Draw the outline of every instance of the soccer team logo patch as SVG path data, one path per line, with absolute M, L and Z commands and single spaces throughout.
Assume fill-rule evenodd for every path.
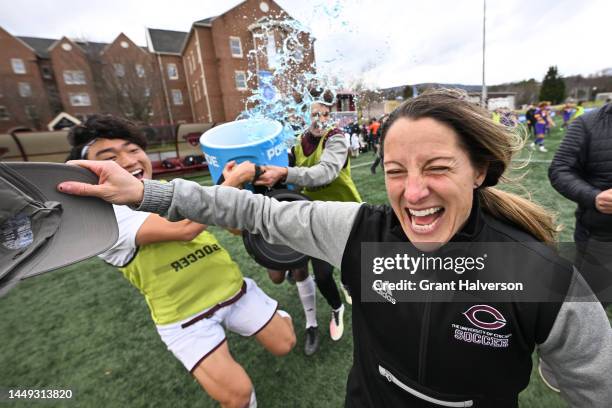
M 472 325 L 484 330 L 497 330 L 505 326 L 507 322 L 501 313 L 493 307 L 488 305 L 474 305 L 465 312 L 463 314 Z M 488 315 L 488 321 L 483 321 L 479 319 L 479 315 L 482 319 L 484 315 Z M 493 322 L 489 321 L 493 318 Z
M 461 342 L 468 343 L 483 347 L 488 347 L 500 349 L 504 349 L 510 347 L 510 339 L 512 335 L 507 321 L 500 311 L 493 307 L 488 305 L 479 304 L 472 306 L 464 312 L 462 314 L 471 326 L 466 326 L 462 324 L 451 324 L 454 339 Z M 506 330 L 499 332 L 504 326 Z

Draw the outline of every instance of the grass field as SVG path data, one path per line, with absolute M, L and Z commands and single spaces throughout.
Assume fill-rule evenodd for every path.
M 156 333 L 143 298 L 116 270 L 97 259 L 90 260 L 23 282 L 0 302 L 0 388 L 71 389 L 74 395 L 73 400 L 62 404 L 48 403 L 40 406 L 119 407 L 172 407 L 216 406 L 166 348 Z M 352 362 L 352 344 L 349 305 L 345 336 L 339 343 L 332 342 L 327 331 L 330 309 L 318 294 L 319 324 L 322 336 L 320 351 L 310 358 L 303 356 L 304 317 L 295 287 L 287 284 L 276 286 L 269 281 L 264 270 L 248 257 L 242 246 L 241 239 L 214 227 L 214 232 L 239 264 L 245 276 L 251 277 L 286 310 L 293 314 L 298 340 L 295 350 L 283 358 L 272 357 L 253 340 L 229 334 L 229 346 L 236 360 L 242 364 L 251 377 L 255 385 L 260 407 L 342 407 L 347 374 Z M 559 214 L 559 221 L 565 226 L 560 240 L 571 241 L 574 205 L 559 195 L 550 187 L 547 177 L 548 163 L 536 161 L 526 167 L 527 174 L 520 184 L 510 189 L 528 192 L 534 199 Z M 383 176 L 380 171 L 373 177 L 367 164 L 373 157 L 370 152 L 353 161 L 353 175 L 363 199 L 374 204 L 386 202 Z M 520 396 L 521 407 L 566 407 L 565 403 L 544 386 L 534 370 L 530 385 Z M 549 153 L 534 153 L 533 159 L 549 161 L 562 136 L 561 130 L 556 127 L 548 141 Z M 202 175 L 195 179 L 209 185 L 210 179 Z M 14 406 L 37 406 L 31 403 L 15 403 Z

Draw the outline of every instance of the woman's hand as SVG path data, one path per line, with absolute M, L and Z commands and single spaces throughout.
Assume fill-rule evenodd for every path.
M 125 170 L 114 161 L 104 161 L 74 160 L 66 162 L 67 164 L 80 166 L 89 170 L 96 174 L 99 180 L 97 185 L 70 181 L 63 182 L 58 185 L 58 190 L 63 193 L 81 196 L 93 196 L 114 204 L 126 205 L 133 205 L 143 202 L 144 186 L 142 182 L 137 179 L 131 174 Z
M 288 171 L 287 167 L 273 166 L 262 166 L 262 173 L 259 177 L 255 183 L 255 185 L 263 185 L 268 187 L 272 187 L 278 182 L 285 179 L 287 176 Z
M 255 166 L 252 162 L 246 161 L 238 164 L 234 161 L 229 161 L 225 166 L 223 170 L 223 176 L 225 180 L 222 185 L 235 187 L 237 188 L 241 187 L 244 183 L 251 182 L 255 175 Z

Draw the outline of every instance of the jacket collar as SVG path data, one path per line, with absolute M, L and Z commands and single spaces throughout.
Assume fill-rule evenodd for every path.
M 474 191 L 471 211 L 467 221 L 463 228 L 451 239 L 451 242 L 464 242 L 473 241 L 482 229 L 483 225 L 483 220 L 481 206 L 480 206 L 478 190 L 474 190 Z

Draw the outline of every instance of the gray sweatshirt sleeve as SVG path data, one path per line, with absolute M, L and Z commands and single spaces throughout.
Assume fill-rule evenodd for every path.
M 203 187 L 196 183 L 175 178 L 171 183 L 162 183 L 151 180 L 145 180 L 144 199 L 138 210 L 168 215 L 171 221 L 189 219 L 201 223 L 245 230 L 262 235 L 265 240 L 271 243 L 285 245 L 310 256 L 327 261 L 333 265 L 339 267 L 357 213 L 362 204 L 350 202 L 331 202 L 309 201 L 282 202 L 248 191 L 223 186 Z
M 337 178 L 346 161 L 348 153 L 349 147 L 345 137 L 340 134 L 329 137 L 326 143 L 319 163 L 311 167 L 289 167 L 286 179 L 287 183 L 295 184 L 304 187 L 316 187 L 325 185 L 330 183 Z
M 575 272 L 568 294 L 568 299 L 582 299 L 583 301 L 566 301 L 560 309 L 548 338 L 539 347 L 540 356 L 551 368 L 555 374 L 562 394 L 572 407 L 612 407 L 612 330 L 605 311 L 594 295 L 590 294 L 590 301 L 584 301 L 584 294 L 591 292 L 587 284 L 579 273 Z

